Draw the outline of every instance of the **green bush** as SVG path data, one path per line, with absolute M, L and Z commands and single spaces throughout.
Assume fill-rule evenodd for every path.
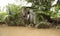
M 18 6 L 14 4 L 9 4 L 7 6 L 6 5 L 8 14 L 5 18 L 4 21 L 5 19 L 6 24 L 10 25 L 11 26 L 20 26 L 23 25 L 21 26 L 25 25 L 24 22 L 24 21 L 22 17 L 21 7 L 22 8 L 21 6 Z
M 4 21 L 4 17 L 9 14 L 6 13 L 8 12 L 0 12 L 0 22 L 3 23 Z

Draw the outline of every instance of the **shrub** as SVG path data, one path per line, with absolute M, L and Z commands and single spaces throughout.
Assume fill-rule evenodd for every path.
M 15 26 L 19 25 L 23 25 L 24 23 L 24 22 L 21 16 L 22 16 L 21 9 L 21 7 L 14 4 L 8 4 L 7 7 L 7 11 L 9 16 L 5 18 L 7 19 L 4 20 L 8 19 L 6 23 L 9 25 L 17 25 Z
M 0 12 L 0 23 L 2 24 L 6 23 L 4 21 L 4 17 L 9 14 L 6 13 L 8 12 Z

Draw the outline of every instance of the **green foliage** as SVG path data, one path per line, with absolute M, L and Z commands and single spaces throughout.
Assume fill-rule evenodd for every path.
M 55 0 L 27 0 L 27 1 L 32 3 L 32 8 L 37 9 L 35 10 L 40 10 L 45 11 L 50 10 L 51 6 L 51 2 Z
M 36 16 L 37 24 L 36 22 L 35 27 L 40 28 L 45 28 L 50 26 L 50 23 L 47 22 L 46 19 L 49 21 L 48 19 L 51 19 L 51 17 L 56 18 L 60 18 L 60 17 L 57 16 L 60 16 L 59 12 L 60 13 L 59 9 L 60 11 L 60 4 L 58 3 L 52 7 L 56 8 L 55 9 L 55 11 L 50 11 L 51 7 L 52 9 L 51 2 L 55 0 L 25 0 L 29 2 L 27 3 L 31 2 L 32 4 L 32 5 L 31 9 L 36 12 Z M 27 25 L 25 24 L 24 23 L 24 19 L 22 17 L 22 12 L 21 11 L 22 7 L 20 5 L 18 6 L 14 4 L 9 4 L 5 7 L 7 7 L 7 12 L 4 12 L 0 13 L 0 21 L 3 22 L 4 22 L 9 25 L 18 25 L 16 26 L 23 25 Z M 28 23 L 28 22 L 27 21 L 27 23 Z M 33 25 L 34 25 L 34 24 L 33 23 Z
M 7 7 L 8 11 L 7 9 L 9 15 L 10 15 L 8 18 L 9 20 L 7 20 L 8 22 L 7 21 L 8 25 L 23 25 L 23 22 L 24 24 L 22 17 L 21 19 L 22 14 L 21 11 L 21 7 L 14 4 L 8 4 Z M 7 19 L 7 18 L 6 18 L 6 19 Z
M 4 17 L 9 14 L 6 13 L 8 12 L 0 12 L 0 22 L 4 22 Z
M 36 15 L 40 17 L 37 18 L 42 18 L 40 19 L 44 20 L 44 17 L 41 15 L 39 14 L 43 14 L 48 15 L 50 16 L 51 12 L 50 11 L 51 6 L 52 8 L 51 3 L 51 2 L 55 0 L 27 0 L 27 1 L 32 3 L 32 9 L 38 14 Z
M 55 0 L 26 0 L 27 2 L 31 2 L 32 4 L 32 8 L 35 12 L 36 11 L 37 14 L 42 14 L 48 15 L 52 17 L 57 18 L 58 12 L 58 11 L 60 8 L 59 9 L 60 5 L 58 2 L 55 6 L 54 4 L 55 10 L 56 11 L 50 11 L 50 10 L 52 6 L 51 5 L 52 3 L 51 2 Z M 37 15 L 39 16 L 41 15 Z
M 7 7 L 8 10 L 6 10 L 10 13 L 8 14 L 14 15 L 18 14 L 21 15 L 21 7 L 14 4 L 8 4 Z
M 47 19 L 49 21 L 48 19 L 53 19 L 51 17 L 53 17 L 53 18 L 59 18 L 58 15 L 60 15 L 59 13 L 60 13 L 59 10 L 60 10 L 60 4 L 58 3 L 56 4 L 57 5 L 51 6 L 52 3 L 51 2 L 55 0 L 26 0 L 29 3 L 30 2 L 32 3 L 32 9 L 37 13 L 37 21 L 38 21 L 38 23 L 37 23 L 39 27 L 40 24 L 38 24 L 39 22 L 41 22 L 41 21 L 45 21 L 46 19 L 45 19 L 45 16 L 46 16 Z M 51 8 L 53 7 L 55 7 L 55 11 L 50 11 Z M 45 25 L 45 24 L 42 24 Z M 46 15 L 44 16 L 44 15 Z M 43 15 L 42 14 L 43 14 Z M 48 18 L 47 17 L 48 17 Z
M 54 6 L 55 10 L 56 11 L 52 11 L 51 16 L 51 17 L 56 18 L 60 18 L 59 16 L 60 16 L 59 12 L 60 13 L 59 9 L 60 11 L 60 4 L 57 4 Z

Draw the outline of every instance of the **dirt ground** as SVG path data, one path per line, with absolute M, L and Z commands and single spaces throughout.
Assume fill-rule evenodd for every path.
M 9 26 L 0 26 L 0 36 L 60 36 L 60 29 L 39 29 L 26 27 L 17 27 L 13 26 L 15 27 Z

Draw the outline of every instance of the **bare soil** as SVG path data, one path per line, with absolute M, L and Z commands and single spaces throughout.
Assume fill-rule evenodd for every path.
M 0 36 L 60 36 L 60 29 L 39 29 L 26 27 L 19 27 L 17 26 L 18 27 L 13 26 L 15 27 L 9 26 L 0 26 Z

